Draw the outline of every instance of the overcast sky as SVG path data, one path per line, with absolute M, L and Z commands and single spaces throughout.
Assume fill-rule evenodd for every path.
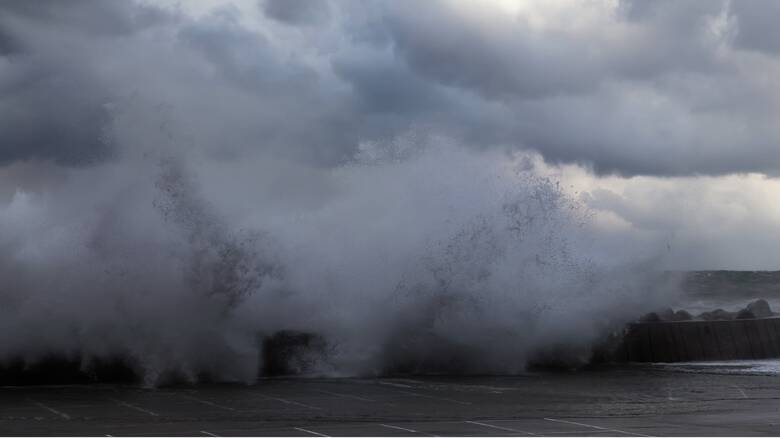
M 780 1 L 608 1 L 332 1 L 303 0 L 187 1 L 2 1 L 0 5 L 0 201 L 7 202 L 15 191 L 46 191 L 71 173 L 151 153 L 162 144 L 207 163 L 283 162 L 296 168 L 296 179 L 338 168 L 350 162 L 368 144 L 404 141 L 412 148 L 434 136 L 473 150 L 528 150 L 538 154 L 547 170 L 596 212 L 601 225 L 614 231 L 602 245 L 620 247 L 626 237 L 668 245 L 670 268 L 780 269 L 780 90 L 776 78 L 780 76 Z M 320 188 L 303 189 L 307 198 L 317 198 Z

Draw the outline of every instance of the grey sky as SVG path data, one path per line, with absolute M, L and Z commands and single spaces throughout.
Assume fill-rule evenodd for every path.
M 489 2 L 388 2 L 260 1 L 250 5 L 256 14 L 247 19 L 244 5 L 216 4 L 198 17 L 189 14 L 187 5 L 82 0 L 77 2 L 3 2 L 0 20 L 0 112 L 6 121 L 0 128 L 0 163 L 48 159 L 64 165 L 82 165 L 109 159 L 115 146 L 104 134 L 114 109 L 134 99 L 172 108 L 168 117 L 210 129 L 199 136 L 207 153 L 236 157 L 259 151 L 323 166 L 336 166 L 353 155 L 360 141 L 386 141 L 414 129 L 442 135 L 475 148 L 505 147 L 535 149 L 551 162 L 580 163 L 606 173 L 660 175 L 725 174 L 736 172 L 778 173 L 780 160 L 775 144 L 780 137 L 776 120 L 780 90 L 771 79 L 779 61 L 770 2 L 622 2 L 615 8 L 573 3 L 568 17 L 551 7 L 553 17 L 543 26 L 521 12 L 514 14 Z

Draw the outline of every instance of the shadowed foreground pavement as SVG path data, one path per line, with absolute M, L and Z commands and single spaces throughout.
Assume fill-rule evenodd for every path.
M 328 436 L 333 435 L 391 435 L 424 436 L 442 435 L 549 436 L 780 435 L 780 377 L 681 372 L 649 367 L 559 374 L 534 374 L 512 377 L 445 377 L 358 379 L 294 379 L 266 380 L 252 386 L 232 385 L 205 385 L 156 389 L 112 385 L 25 387 L 0 387 L 0 432 L 4 435 L 195 435 L 199 436 L 266 435 Z

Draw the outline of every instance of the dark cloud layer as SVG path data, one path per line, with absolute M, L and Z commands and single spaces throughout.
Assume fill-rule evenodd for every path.
M 179 126 L 179 134 L 193 138 L 191 149 L 227 159 L 260 153 L 326 167 L 341 164 L 357 151 L 361 142 L 389 141 L 414 131 L 443 136 L 475 148 L 505 147 L 535 149 L 551 162 L 582 163 L 602 173 L 672 175 L 760 172 L 775 175 L 780 171 L 780 155 L 775 152 L 780 132 L 774 121 L 780 105 L 780 91 L 770 79 L 780 67 L 771 3 L 740 1 L 642 2 L 625 0 L 614 9 L 594 3 L 570 3 L 568 12 L 538 3 L 530 15 L 470 2 L 334 2 L 307 0 L 266 0 L 256 3 L 256 13 L 218 2 L 211 11 L 194 18 L 186 10 L 145 2 L 83 0 L 75 2 L 4 1 L 0 7 L 0 164 L 36 160 L 81 166 L 115 156 L 115 108 L 126 108 L 128 98 L 149 103 L 148 113 L 161 105 L 170 108 L 166 122 L 147 118 L 153 125 Z
M 780 53 L 780 28 L 777 24 L 777 18 L 780 13 L 780 5 L 776 2 L 764 2 L 760 5 L 750 4 L 750 2 L 736 2 L 732 4 L 732 9 L 737 17 L 739 17 L 738 30 L 734 43 L 739 47 L 774 54 Z
M 82 165 L 102 161 L 111 155 L 111 147 L 106 141 L 105 131 L 110 121 L 109 103 L 114 96 L 113 87 L 96 71 L 104 54 L 91 52 L 98 45 L 90 41 L 104 39 L 110 46 L 111 41 L 166 20 L 168 16 L 161 10 L 128 2 L 107 2 L 82 0 L 73 2 L 44 1 L 38 2 L 10 1 L 0 5 L 0 115 L 3 121 L 0 125 L 0 164 L 31 160 L 48 160 L 67 165 Z
M 330 14 L 329 3 L 325 0 L 261 0 L 260 4 L 266 15 L 281 22 L 297 25 L 308 25 L 321 23 L 329 18 Z

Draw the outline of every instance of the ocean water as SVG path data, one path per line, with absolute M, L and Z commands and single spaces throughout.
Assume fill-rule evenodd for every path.
M 735 311 L 745 307 L 748 303 L 757 299 L 765 299 L 775 313 L 780 311 L 780 271 L 734 271 L 720 270 L 718 271 L 695 271 L 686 273 L 682 286 L 683 293 L 675 304 L 671 306 L 677 309 L 684 309 L 695 315 L 720 308 L 730 311 Z

